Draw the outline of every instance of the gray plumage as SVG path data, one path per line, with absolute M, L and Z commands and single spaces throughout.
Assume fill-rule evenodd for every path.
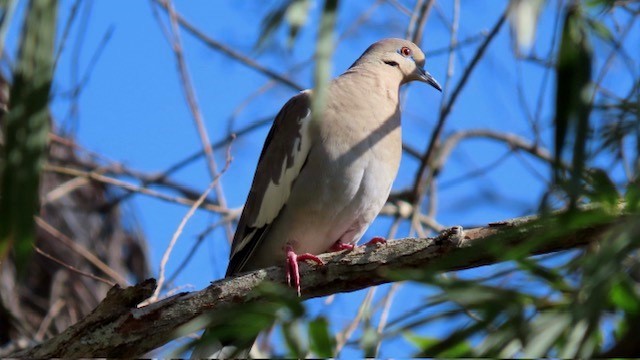
M 349 245 L 357 242 L 383 206 L 397 172 L 401 156 L 400 109 L 398 99 L 400 85 L 413 80 L 422 80 L 436 84 L 432 77 L 422 71 L 425 56 L 415 44 L 402 39 L 386 39 L 372 45 L 347 71 L 330 83 L 323 117 L 314 122 L 310 114 L 311 90 L 303 91 L 287 102 L 276 118 L 264 146 L 249 195 L 234 238 L 227 276 L 282 263 L 285 255 L 284 248 L 287 241 L 299 253 L 325 253 L 338 239 Z M 404 56 L 400 52 L 407 47 L 412 54 Z
M 288 244 L 298 253 L 320 254 L 326 252 L 338 241 L 347 244 L 356 244 L 384 205 L 398 170 L 402 151 L 399 97 L 400 86 L 414 80 L 426 82 L 440 90 L 440 86 L 423 68 L 425 60 L 423 52 L 413 43 L 400 39 L 385 39 L 371 45 L 349 69 L 329 84 L 326 103 L 322 118 L 312 118 L 310 108 L 312 95 L 310 90 L 303 91 L 288 101 L 277 116 L 265 142 L 249 194 L 234 237 L 227 276 L 274 265 L 285 264 L 285 248 Z M 200 356 L 209 354 L 195 351 L 193 355 Z

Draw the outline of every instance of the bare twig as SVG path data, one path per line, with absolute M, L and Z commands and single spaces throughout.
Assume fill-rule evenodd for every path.
M 243 207 L 238 207 L 240 208 L 231 209 L 231 211 L 228 215 L 224 216 L 216 222 L 207 227 L 207 228 L 198 234 L 195 241 L 192 245 L 188 253 L 177 267 L 173 274 L 169 277 L 168 282 L 172 282 L 186 267 L 196 253 L 199 247 L 204 241 L 211 232 L 220 226 L 228 223 L 233 224 L 234 220 L 238 219 L 242 211 Z
M 96 181 L 116 186 L 128 191 L 142 194 L 154 197 L 164 201 L 191 206 L 195 201 L 181 197 L 170 196 L 156 191 L 103 175 L 92 171 L 84 171 L 76 169 L 48 164 L 45 167 L 45 171 L 56 172 L 56 173 L 79 177 L 84 177 Z M 232 211 L 228 209 L 208 202 L 203 204 L 203 208 L 213 212 L 225 215 Z
M 210 146 L 210 142 L 203 115 L 202 115 L 184 56 L 183 48 L 178 21 L 178 16 L 170 0 L 160 0 L 162 5 L 168 13 L 170 18 L 172 39 L 170 39 L 178 67 L 181 80 L 181 84 L 186 97 L 188 106 L 190 110 L 205 154 L 210 175 L 213 182 L 217 198 L 219 205 L 223 208 L 227 207 L 225 196 L 221 183 L 218 179 L 218 171 L 213 151 Z M 229 226 L 225 226 L 227 236 L 230 242 L 233 236 L 232 230 Z
M 36 216 L 35 219 L 36 224 L 51 235 L 56 239 L 84 258 L 90 263 L 117 282 L 120 286 L 127 286 L 128 284 L 126 279 L 111 268 L 91 252 L 78 243 L 69 238 L 40 217 Z M 109 281 L 110 285 L 114 282 Z
M 200 197 L 191 207 L 180 223 L 173 235 L 161 259 L 160 268 L 158 279 L 158 284 L 152 296 L 148 301 L 147 304 L 157 301 L 159 294 L 163 287 L 165 278 L 165 269 L 171 253 L 188 220 L 192 217 L 196 210 L 202 203 L 209 193 L 215 186 L 216 179 L 210 184 Z
M 423 156 L 415 178 L 413 200 L 415 204 L 419 203 L 421 198 L 425 191 L 431 176 L 427 176 L 426 169 L 432 160 L 433 154 L 438 142 L 445 123 L 452 108 L 459 95 L 466 84 L 471 74 L 474 69 L 489 45 L 495 37 L 504 23 L 506 18 L 506 10 L 505 10 L 485 39 L 478 49 L 470 64 L 466 68 L 460 80 L 454 89 L 447 103 L 443 106 L 437 123 L 433 131 L 426 151 Z
M 83 2 L 79 0 L 75 0 L 73 4 L 69 10 L 69 13 L 61 34 L 56 51 L 54 57 L 54 69 L 56 68 L 60 57 L 68 41 L 68 37 L 70 33 L 72 26 L 77 18 L 77 14 L 79 7 Z
M 416 20 L 417 25 L 416 25 L 411 37 L 412 41 L 417 44 L 421 44 L 422 42 L 423 32 L 431 9 L 434 3 L 434 0 L 428 0 L 423 3 L 419 10 L 419 13 Z
M 231 146 L 229 146 L 227 150 L 227 158 L 225 166 L 219 174 L 217 174 L 208 187 L 192 206 L 182 220 L 174 233 L 170 242 L 165 251 L 161 260 L 157 286 L 152 296 L 147 300 L 146 304 L 152 303 L 158 300 L 159 293 L 163 288 L 165 277 L 166 264 L 167 264 L 170 255 L 177 241 L 188 221 L 206 198 L 209 192 L 214 189 L 221 176 L 227 171 L 232 161 L 231 152 L 230 153 Z
M 487 33 L 483 31 L 475 35 L 470 36 L 459 41 L 456 41 L 455 45 L 450 45 L 443 47 L 425 51 L 425 55 L 427 58 L 445 54 L 449 54 L 453 50 L 460 49 L 465 46 L 475 43 L 480 40 L 486 37 Z
M 64 261 L 60 260 L 45 252 L 38 247 L 34 246 L 35 251 L 39 254 L 55 262 L 73 272 L 90 278 L 104 283 L 110 286 L 114 286 L 116 284 L 111 281 L 80 270 L 75 267 L 65 263 Z
M 147 173 L 133 169 L 121 163 L 94 152 L 84 147 L 69 139 L 61 137 L 53 133 L 49 133 L 50 140 L 78 151 L 84 153 L 90 157 L 92 161 L 86 161 L 80 158 L 73 160 L 75 164 L 90 170 L 90 172 L 101 175 L 122 175 L 136 179 L 143 184 L 138 189 L 148 189 L 148 186 L 155 184 L 174 191 L 191 200 L 197 199 L 201 193 L 192 190 L 188 187 L 169 179 L 169 172 L 155 173 Z M 55 199 L 73 190 L 76 184 L 69 183 L 65 185 L 71 188 L 58 189 L 54 190 L 49 194 L 47 194 L 47 198 Z M 130 191 L 125 194 L 116 197 L 109 202 L 115 204 L 140 191 Z M 230 135 L 224 143 L 220 142 L 213 149 L 217 149 L 223 145 L 228 145 L 234 135 Z M 53 156 L 50 161 L 58 160 L 64 163 L 66 159 Z M 206 206 L 216 203 L 212 200 L 207 200 Z M 96 162 L 106 164 L 100 167 Z M 198 154 L 202 155 L 205 153 L 201 150 Z M 147 194 L 152 196 L 153 191 Z
M 239 130 L 234 132 L 223 139 L 211 144 L 211 147 L 215 150 L 227 145 L 235 137 L 239 137 L 271 123 L 275 117 L 275 116 L 269 116 L 262 118 Z M 204 151 L 201 150 L 186 157 L 182 160 L 174 164 L 162 173 L 165 177 L 181 169 L 204 155 Z
M 213 39 L 205 34 L 185 19 L 180 14 L 174 14 L 178 24 L 195 37 L 201 41 L 207 46 L 228 56 L 242 64 L 255 70 L 270 78 L 274 79 L 293 90 L 300 91 L 304 90 L 306 87 L 299 85 L 291 80 L 261 65 L 250 58 Z M 159 4 L 167 11 L 168 11 L 166 0 L 155 0 L 155 2 Z
M 453 6 L 453 19 L 451 27 L 450 48 L 448 59 L 447 72 L 443 90 L 443 94 L 448 94 L 451 80 L 454 74 L 454 50 L 457 46 L 457 42 L 459 23 L 459 19 L 460 5 L 459 0 L 455 0 Z M 428 192 L 428 205 L 427 216 L 431 218 L 435 218 L 437 210 L 438 197 L 437 186 L 437 180 L 435 177 L 431 177 Z M 412 224 L 418 232 L 419 236 L 423 237 L 426 236 L 418 220 L 417 211 Z M 445 106 L 445 98 L 443 95 L 441 102 L 440 109 L 441 114 Z
M 431 167 L 436 171 L 442 168 L 453 150 L 458 144 L 462 140 L 474 138 L 484 138 L 498 141 L 503 143 L 511 148 L 524 151 L 546 162 L 553 162 L 553 156 L 548 150 L 514 134 L 507 133 L 486 129 L 474 129 L 456 132 L 446 138 L 438 149 L 438 155 L 433 158 Z
M 43 340 L 52 321 L 54 319 L 57 317 L 61 310 L 65 305 L 65 301 L 59 298 L 57 298 L 53 303 L 48 310 L 46 315 L 39 326 L 38 330 L 34 336 L 35 341 L 39 342 Z M 44 257 L 51 258 L 43 254 Z M 113 286 L 113 283 L 111 283 L 110 286 Z
M 357 328 L 362 318 L 365 314 L 369 310 L 371 302 L 375 293 L 376 287 L 373 287 L 368 290 L 366 295 L 358 309 L 358 311 L 356 315 L 348 325 L 341 332 L 336 334 L 336 342 L 335 353 L 339 354 L 344 346 L 351 337 Z
M 380 335 L 383 333 L 388 320 L 391 307 L 395 295 L 399 289 L 402 285 L 402 283 L 393 283 L 390 287 L 387 293 L 384 297 L 382 301 L 383 308 L 380 317 L 377 328 L 376 329 L 379 336 L 377 340 L 375 349 L 374 358 L 378 358 L 379 350 L 382 343 L 382 338 Z
M 426 1 L 432 1 L 430 0 L 417 0 L 414 5 L 413 9 L 410 13 L 410 18 L 405 35 L 405 39 L 412 39 L 416 29 L 418 21 L 418 17 L 420 13 L 420 9 L 424 7 Z
M 409 9 L 398 1 L 399 0 L 387 0 L 388 3 L 399 11 L 405 15 L 410 17 L 412 14 L 411 10 Z
M 362 24 L 368 20 L 375 11 L 385 0 L 377 0 L 365 11 L 354 21 L 352 23 L 339 37 L 337 41 L 338 43 L 345 39 L 357 30 Z
M 71 193 L 77 189 L 79 189 L 89 184 L 89 180 L 87 178 L 79 177 L 75 177 L 65 182 L 54 188 L 46 194 L 44 198 L 41 202 L 43 204 L 51 203 Z

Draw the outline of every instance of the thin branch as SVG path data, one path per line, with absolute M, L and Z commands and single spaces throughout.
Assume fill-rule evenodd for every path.
M 409 39 L 409 40 L 413 39 L 417 30 L 418 24 L 420 21 L 420 16 L 425 14 L 426 7 L 430 7 L 431 0 L 419 0 L 416 1 L 413 9 L 410 14 L 410 20 L 405 33 L 405 39 Z
M 65 263 L 64 261 L 60 260 L 45 252 L 38 247 L 34 245 L 34 248 L 37 253 L 55 262 L 73 272 L 90 278 L 104 283 L 110 286 L 114 286 L 116 284 L 111 281 L 80 270 L 73 266 Z
M 163 288 L 165 277 L 166 264 L 167 264 L 171 253 L 188 220 L 190 219 L 206 198 L 209 192 L 214 189 L 221 176 L 227 171 L 231 163 L 232 159 L 229 146 L 227 153 L 227 160 L 224 168 L 212 181 L 208 187 L 192 206 L 182 220 L 174 233 L 170 242 L 165 251 L 161 260 L 157 286 L 152 296 L 147 300 L 146 304 L 156 302 L 160 293 Z
M 268 77 L 273 79 L 294 90 L 301 91 L 306 88 L 279 74 L 261 65 L 250 58 L 215 40 L 202 32 L 179 14 L 176 14 L 176 19 L 179 25 L 192 35 L 201 41 L 207 46 L 226 55 L 242 64 L 251 68 L 259 72 Z M 153 0 L 162 6 L 165 11 L 169 11 L 164 0 Z
M 147 303 L 152 303 L 157 301 L 160 292 L 164 285 L 166 266 L 172 251 L 177 241 L 188 221 L 199 207 L 210 192 L 215 186 L 216 179 L 212 182 L 192 206 L 182 219 L 178 227 L 174 233 L 161 259 L 160 268 L 158 279 L 158 285 Z
M 113 178 L 91 171 L 84 171 L 76 169 L 47 164 L 43 170 L 78 177 L 84 177 L 96 181 L 112 185 L 117 186 L 127 191 L 134 192 L 154 197 L 164 201 L 191 206 L 195 201 L 182 197 L 177 197 L 171 196 L 146 188 Z M 203 208 L 213 212 L 225 215 L 229 214 L 232 210 L 210 203 L 204 203 Z
M 275 117 L 275 116 L 268 116 L 260 119 L 241 129 L 230 134 L 221 140 L 211 144 L 211 148 L 215 150 L 227 145 L 235 137 L 239 137 L 271 123 Z M 176 172 L 194 161 L 198 160 L 202 155 L 203 157 L 205 151 L 201 150 L 186 157 L 182 160 L 174 164 L 162 173 L 165 177 Z
M 177 267 L 171 276 L 169 276 L 168 281 L 170 283 L 174 281 L 175 279 L 188 265 L 200 246 L 211 232 L 220 226 L 229 223 L 233 223 L 233 221 L 239 218 L 241 214 L 243 207 L 238 207 L 240 208 L 232 209 L 231 213 L 223 217 L 216 222 L 212 224 L 200 233 L 197 236 L 195 241 L 192 245 L 188 253 Z
M 415 177 L 413 198 L 416 205 L 424 193 L 428 184 L 426 169 L 432 160 L 433 154 L 444 126 L 444 124 L 459 95 L 466 84 L 472 72 L 485 52 L 489 45 L 496 36 L 506 19 L 506 10 L 505 10 L 476 52 L 471 62 L 466 68 L 448 101 L 442 109 L 437 123 L 432 133 L 427 150 L 422 158 L 416 177 Z
M 45 204 L 51 203 L 69 194 L 78 189 L 80 189 L 90 184 L 88 178 L 79 177 L 75 177 L 55 187 L 45 195 L 41 202 L 41 206 Z
M 453 50 L 461 49 L 463 47 L 475 43 L 480 40 L 486 38 L 487 34 L 486 31 L 481 31 L 479 34 L 473 35 L 459 41 L 456 41 L 455 45 L 450 45 L 443 47 L 431 50 L 426 50 L 424 55 L 428 58 L 449 53 Z
M 94 152 L 76 143 L 72 140 L 50 133 L 49 137 L 51 141 L 66 146 L 83 153 L 90 157 L 91 161 L 84 160 L 81 158 L 74 159 L 74 164 L 99 175 L 122 175 L 136 179 L 143 184 L 137 188 L 142 188 L 146 189 L 151 185 L 160 185 L 164 188 L 173 190 L 190 200 L 196 200 L 202 193 L 191 190 L 186 186 L 170 179 L 168 172 L 156 173 L 147 173 L 133 169 L 121 163 Z M 50 201 L 65 194 L 73 190 L 73 188 L 69 189 L 57 190 L 52 190 L 52 193 L 47 194 L 46 199 Z M 138 191 L 130 191 L 123 195 L 114 197 L 109 204 L 117 204 Z M 57 158 L 54 153 L 49 161 L 54 162 L 67 163 L 66 158 Z M 214 150 L 224 145 L 228 145 L 234 135 L 230 135 L 225 142 L 215 146 Z M 205 204 L 215 204 L 215 201 L 208 199 Z M 106 163 L 103 167 L 96 163 Z M 78 184 L 65 184 L 70 187 Z M 201 150 L 199 154 L 202 155 L 205 153 Z
M 410 17 L 412 14 L 411 10 L 410 10 L 405 6 L 402 4 L 397 0 L 387 0 L 388 3 L 401 13 L 405 15 Z
M 95 255 L 80 244 L 74 241 L 48 223 L 40 217 L 37 216 L 34 218 L 37 225 L 48 233 L 54 238 L 81 256 L 98 269 L 113 279 L 121 286 L 127 286 L 128 282 L 125 278 L 110 267 Z M 108 282 L 113 286 L 113 282 Z
M 442 94 L 448 94 L 450 84 L 454 74 L 454 50 L 457 46 L 457 42 L 459 23 L 460 4 L 459 0 L 455 0 L 453 6 L 453 18 L 451 26 L 450 45 L 450 50 L 448 58 L 447 73 Z M 435 218 L 437 211 L 438 198 L 437 185 L 437 180 L 435 177 L 431 177 L 428 192 L 428 209 L 426 215 L 430 218 Z M 418 215 L 421 211 L 416 211 L 412 221 L 412 224 L 418 232 L 419 236 L 423 237 L 426 236 L 418 220 Z M 441 115 L 445 106 L 445 97 L 443 96 L 441 101 L 440 110 Z M 415 206 L 419 204 L 419 199 L 414 202 Z M 438 139 L 431 139 L 436 143 Z
M 421 44 L 422 42 L 423 32 L 432 7 L 434 4 L 434 0 L 428 0 L 420 9 L 419 14 L 417 20 L 417 25 L 412 35 L 411 40 L 416 44 Z
M 345 345 L 358 327 L 363 317 L 368 310 L 370 306 L 372 300 L 375 293 L 376 287 L 371 287 L 367 292 L 366 296 L 361 303 L 358 309 L 356 316 L 352 320 L 340 333 L 336 334 L 336 345 L 335 352 L 338 356 Z
M 353 33 L 355 33 L 360 26 L 364 23 L 372 16 L 375 11 L 385 0 L 377 0 L 355 20 L 349 26 L 338 38 L 337 43 L 339 43 L 345 39 Z
M 389 317 L 391 306 L 393 302 L 395 295 L 402 284 L 403 283 L 393 283 L 382 301 L 383 308 L 380 317 L 376 330 L 379 336 L 376 343 L 375 349 L 374 358 L 379 358 L 379 351 L 382 343 L 382 339 L 379 335 L 383 334 L 385 328 Z
M 57 317 L 61 310 L 65 305 L 65 301 L 57 297 L 53 304 L 49 308 L 46 315 L 40 324 L 38 330 L 34 336 L 34 340 L 39 342 L 43 340 L 52 321 Z M 113 283 L 111 283 L 110 286 L 113 286 Z
M 460 141 L 473 138 L 482 138 L 494 140 L 504 143 L 512 149 L 516 149 L 524 151 L 546 162 L 553 163 L 554 160 L 552 155 L 548 150 L 517 135 L 509 133 L 505 133 L 486 129 L 473 129 L 456 132 L 445 139 L 438 149 L 438 155 L 432 161 L 431 167 L 436 171 L 442 168 L 453 150 L 457 146 Z
M 205 123 L 204 118 L 200 109 L 195 91 L 184 56 L 183 48 L 177 16 L 178 17 L 171 0 L 161 0 L 160 4 L 165 8 L 169 15 L 170 20 L 172 37 L 171 39 L 172 47 L 178 66 L 182 87 L 186 97 L 188 106 L 192 115 L 201 143 L 206 159 L 211 178 L 213 182 L 218 202 L 222 208 L 227 208 L 226 200 L 221 181 L 219 181 L 217 166 L 212 148 L 211 149 L 209 137 Z M 230 243 L 234 235 L 232 230 L 229 226 L 225 226 L 227 237 Z

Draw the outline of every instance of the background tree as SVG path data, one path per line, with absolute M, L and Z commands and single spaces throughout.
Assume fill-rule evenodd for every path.
M 0 224 L 2 266 L 0 339 L 5 355 L 51 338 L 86 315 L 104 296 L 109 284 L 134 284 L 148 274 L 142 229 L 146 232 L 157 290 L 147 282 L 138 288 L 153 303 L 188 286 L 200 288 L 223 275 L 230 241 L 269 122 L 288 97 L 343 71 L 371 43 L 383 37 L 406 37 L 421 45 L 427 55 L 427 68 L 445 85 L 441 96 L 415 86 L 403 91 L 404 156 L 399 176 L 385 208 L 368 235 L 431 237 L 450 225 L 474 226 L 493 223 L 485 230 L 466 232 L 469 242 L 498 227 L 499 235 L 421 266 L 401 266 L 375 276 L 395 283 L 303 302 L 279 287 L 262 286 L 257 291 L 269 306 L 226 307 L 227 319 L 215 314 L 199 321 L 224 322 L 232 336 L 249 335 L 276 320 L 279 325 L 260 339 L 261 354 L 301 356 L 527 356 L 587 357 L 598 355 L 638 355 L 634 336 L 638 321 L 638 173 L 640 166 L 639 78 L 640 8 L 634 1 L 588 1 L 516 0 L 491 3 L 435 0 L 346 2 L 301 0 L 262 2 L 240 1 L 201 3 L 160 0 L 123 5 L 86 1 L 64 2 L 19 2 L 4 0 L 0 28 L 4 70 L 11 96 L 2 120 Z M 154 353 L 180 352 L 191 339 L 185 336 Z M 129 306 L 125 292 L 102 304 Z M 535 220 L 502 223 L 505 218 L 538 214 Z M 397 255 L 403 246 L 392 246 L 375 254 Z M 308 289 L 308 297 L 331 293 L 331 285 L 324 292 Z M 161 331 L 145 322 L 149 336 Z M 357 288 L 334 285 L 334 292 Z M 180 330 L 183 335 L 197 327 L 193 324 Z

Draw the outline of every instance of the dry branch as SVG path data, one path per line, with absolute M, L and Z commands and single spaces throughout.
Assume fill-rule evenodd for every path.
M 135 286 L 123 289 L 116 285 L 92 313 L 59 335 L 33 348 L 14 353 L 11 357 L 138 357 L 180 336 L 179 328 L 202 314 L 223 310 L 232 305 L 247 302 L 250 291 L 263 281 L 283 282 L 285 278 L 283 268 L 272 267 L 215 282 L 201 291 L 181 293 L 141 308 L 135 306 L 153 294 L 156 283 L 153 278 Z M 404 238 L 376 247 L 361 247 L 349 252 L 343 252 L 321 255 L 327 265 L 317 268 L 305 265 L 301 266 L 303 300 L 343 292 L 349 292 L 392 281 L 389 277 L 390 270 L 411 268 L 418 269 L 437 266 L 439 271 L 451 271 L 471 268 L 498 262 L 500 258 L 485 245 L 498 243 L 502 252 L 518 244 L 526 244 L 530 246 L 529 254 L 541 254 L 576 248 L 598 239 L 613 223 L 595 225 L 557 237 L 550 241 L 538 242 L 542 229 L 531 216 L 491 224 L 459 233 L 449 231 L 435 238 Z

